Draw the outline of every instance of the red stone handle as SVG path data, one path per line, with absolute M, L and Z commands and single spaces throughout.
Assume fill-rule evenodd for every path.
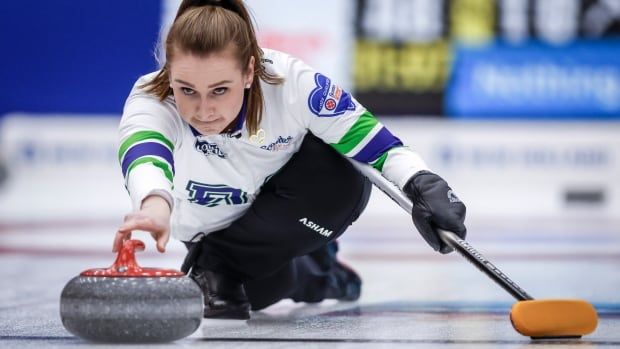
M 138 251 L 144 251 L 145 245 L 141 240 L 126 240 L 123 244 L 113 265 L 108 268 L 96 268 L 83 271 L 80 275 L 83 276 L 120 277 L 155 277 L 159 276 L 174 277 L 183 276 L 184 274 L 180 271 L 172 269 L 142 268 L 136 263 L 135 252 Z
M 124 241 L 120 250 L 114 263 L 110 268 L 120 273 L 128 273 L 133 274 L 142 272 L 142 268 L 137 264 L 135 257 L 135 251 L 144 251 L 145 245 L 142 241 L 138 240 L 128 240 Z

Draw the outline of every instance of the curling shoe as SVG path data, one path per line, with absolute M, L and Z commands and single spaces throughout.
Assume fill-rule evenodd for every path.
M 361 287 L 362 281 L 358 274 L 352 269 L 346 265 L 338 261 L 336 261 L 330 270 L 330 274 L 327 288 L 325 298 L 332 299 L 336 299 L 344 301 L 354 301 L 358 300 L 361 294 Z
M 195 266 L 189 276 L 199 285 L 203 292 L 204 296 L 204 318 L 221 319 L 234 319 L 245 320 L 250 318 L 250 304 L 242 284 L 226 276 L 207 270 L 202 269 Z

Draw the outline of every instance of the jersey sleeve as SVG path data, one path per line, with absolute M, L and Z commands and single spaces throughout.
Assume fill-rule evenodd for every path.
M 139 209 L 143 200 L 148 196 L 154 194 L 162 196 L 172 207 L 173 203 L 172 197 L 173 182 L 175 169 L 173 153 L 178 139 L 179 127 L 175 121 L 174 106 L 169 103 L 159 101 L 157 98 L 137 91 L 133 90 L 125 104 L 119 128 L 119 144 L 118 156 L 127 189 L 131 199 L 134 210 Z
M 330 78 L 316 71 L 298 59 L 290 57 L 287 71 L 285 91 L 288 95 L 287 102 L 292 113 L 301 118 L 300 122 L 310 131 L 343 155 L 371 165 L 382 173 L 382 175 L 402 189 L 408 180 L 419 170 L 429 170 L 423 159 L 414 151 L 407 147 L 370 112 L 365 108 L 346 91 L 333 82 Z

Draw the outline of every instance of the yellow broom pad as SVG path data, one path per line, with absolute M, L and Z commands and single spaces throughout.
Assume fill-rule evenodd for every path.
M 597 312 L 591 304 L 583 300 L 571 299 L 560 299 L 556 300 L 535 300 L 519 301 L 513 305 L 510 316 L 512 324 L 516 331 L 526 336 L 535 337 L 573 337 L 585 335 L 592 332 L 596 329 L 598 320 Z

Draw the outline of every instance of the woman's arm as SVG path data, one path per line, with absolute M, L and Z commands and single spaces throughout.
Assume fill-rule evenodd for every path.
M 322 74 L 315 72 L 301 61 L 291 58 L 285 90 L 290 109 L 309 130 L 343 155 L 368 164 L 380 171 L 383 176 L 398 186 L 413 201 L 412 219 L 417 229 L 430 246 L 437 251 L 445 254 L 453 250 L 444 244 L 435 229 L 439 228 L 452 231 L 462 238 L 465 238 L 466 230 L 464 223 L 466 209 L 464 204 L 459 200 L 445 181 L 439 176 L 431 172 L 422 158 L 414 151 L 407 147 L 366 109 L 348 93 Z
M 113 245 L 113 249 L 117 249 L 123 241 L 131 238 L 131 230 L 142 230 L 150 232 L 153 237 L 157 242 L 157 249 L 163 253 L 170 234 L 170 216 L 174 204 L 172 192 L 175 169 L 173 156 L 180 130 L 174 109 L 174 105 L 166 101 L 160 101 L 156 98 L 145 94 L 134 87 L 125 105 L 122 118 L 119 127 L 119 134 L 120 142 L 118 156 L 125 182 L 125 186 L 130 196 L 133 208 L 133 212 L 125 216 L 124 222 L 118 230 Z

